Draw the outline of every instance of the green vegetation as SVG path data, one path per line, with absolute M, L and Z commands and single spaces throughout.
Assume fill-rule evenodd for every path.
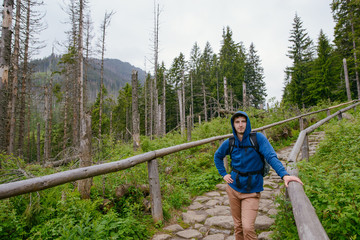
M 321 144 L 316 154 L 310 158 L 309 163 L 304 161 L 298 164 L 300 177 L 304 183 L 304 188 L 307 195 L 315 209 L 318 216 L 322 224 L 330 239 L 359 239 L 360 235 L 360 208 L 360 188 L 359 184 L 360 180 L 360 153 L 359 149 L 360 135 L 360 113 L 353 113 L 355 119 L 351 121 L 344 120 L 340 122 L 336 120 L 331 121 L 326 127 L 326 138 Z M 282 197 L 277 200 L 280 205 L 278 215 L 276 216 L 275 233 L 274 239 L 298 239 L 297 230 L 295 226 L 290 203 Z
M 146 239 L 153 235 L 157 230 L 163 226 L 163 222 L 153 223 L 149 205 L 150 199 L 147 187 L 148 181 L 147 164 L 141 164 L 132 168 L 119 172 L 93 178 L 93 185 L 91 189 L 91 199 L 87 200 L 80 199 L 76 182 L 66 184 L 42 191 L 2 200 L 0 207 L 0 239 Z M 183 208 L 189 205 L 193 197 L 213 189 L 222 180 L 213 164 L 213 155 L 220 143 L 215 142 L 169 155 L 158 160 L 165 222 L 176 218 Z M 93 156 L 94 162 L 100 161 L 115 161 L 146 152 L 180 144 L 186 142 L 186 137 L 175 131 L 162 138 L 152 140 L 142 135 L 141 142 L 141 149 L 137 152 L 133 152 L 132 145 L 114 141 L 111 137 L 104 139 L 101 154 Z M 2 166 L 0 170 L 0 182 L 7 182 L 11 180 L 8 176 L 21 169 L 36 176 L 41 176 L 70 169 L 76 166 L 76 161 L 57 168 L 45 167 L 35 164 L 29 164 L 25 160 L 4 155 L 0 155 L 0 159 Z M 192 132 L 192 140 L 198 140 L 214 136 L 229 134 L 231 130 L 229 118 L 216 118 L 209 122 L 204 122 L 201 126 L 197 124 Z M 290 144 L 297 137 L 299 130 L 299 123 L 295 120 L 281 126 L 275 127 L 267 131 L 267 136 L 272 142 L 276 150 Z M 251 108 L 247 111 L 252 120 L 252 128 L 262 126 L 294 116 L 301 112 L 293 112 L 279 108 L 274 108 L 269 112 Z M 307 118 L 306 125 L 311 124 L 326 116 L 325 112 Z M 325 104 L 315 107 L 310 111 L 326 108 Z M 284 220 L 290 218 L 285 215 Z

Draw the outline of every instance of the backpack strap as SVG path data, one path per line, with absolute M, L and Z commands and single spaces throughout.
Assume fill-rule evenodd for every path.
M 266 160 L 265 159 L 263 155 L 263 154 L 260 153 L 259 149 L 259 145 L 257 141 L 256 132 L 251 132 L 250 135 L 250 139 L 251 143 L 254 147 L 254 148 L 258 154 L 259 154 L 262 161 L 264 165 L 263 166 L 262 173 L 263 177 L 267 175 L 270 169 L 270 167 Z
M 257 151 L 259 155 L 263 155 L 259 152 L 259 145 L 257 141 L 257 139 L 256 132 L 250 132 L 250 141 L 252 145 L 256 151 L 256 153 Z
M 235 145 L 235 140 L 234 136 L 233 136 L 229 138 L 229 146 L 228 151 L 231 159 L 231 154 Z

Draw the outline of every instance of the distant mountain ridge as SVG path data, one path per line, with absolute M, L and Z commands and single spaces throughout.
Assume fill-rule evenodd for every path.
M 132 65 L 128 62 L 124 62 L 118 59 L 104 59 L 104 86 L 106 87 L 109 96 L 113 95 L 116 100 L 119 90 L 124 87 L 127 83 L 131 84 L 131 75 L 133 70 L 138 71 L 138 78 L 141 83 L 144 82 L 146 73 L 141 69 Z M 91 102 L 95 101 L 95 100 L 100 88 L 100 81 L 101 59 L 91 58 L 87 69 L 88 89 L 88 93 L 89 101 Z M 50 71 L 58 71 L 59 69 L 58 63 L 60 60 L 61 56 L 57 55 L 49 55 L 51 56 L 41 59 L 37 59 L 32 61 L 31 63 L 34 67 L 35 74 L 36 73 L 46 72 Z

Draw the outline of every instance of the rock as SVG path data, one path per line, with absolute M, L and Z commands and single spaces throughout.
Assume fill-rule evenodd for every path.
M 188 239 L 194 238 L 198 238 L 202 237 L 202 235 L 199 231 L 192 229 L 188 230 L 181 231 L 175 234 L 177 235 L 177 236 Z
M 230 235 L 231 231 L 230 230 L 226 230 L 220 229 L 211 228 L 209 231 L 209 234 L 213 234 L 211 235 L 222 233 L 220 234 Z
M 211 192 L 206 193 L 206 197 L 207 196 L 211 197 L 220 196 L 220 193 L 215 191 Z
M 171 231 L 171 232 L 175 232 L 185 230 L 178 224 L 173 224 L 175 225 L 171 225 L 169 226 L 164 228 L 164 230 Z
M 271 231 L 267 231 L 269 232 L 263 232 L 259 234 L 258 239 L 259 240 L 270 240 L 271 238 L 270 239 L 270 234 L 274 233 Z
M 210 198 L 205 196 L 201 196 L 197 197 L 194 201 L 203 202 L 210 200 Z
M 275 209 L 270 209 L 268 212 L 269 215 L 276 215 L 278 211 Z
M 209 235 L 206 237 L 202 239 L 204 240 L 224 240 L 225 238 L 226 237 L 222 234 L 215 234 L 213 235 Z
M 197 222 L 194 226 L 194 228 L 198 229 L 204 226 L 202 225 L 204 224 L 198 224 Z
M 217 207 L 206 210 L 206 214 L 207 213 L 212 216 L 231 215 L 230 214 L 230 207 L 226 206 L 215 206 Z
M 208 226 L 215 226 L 227 229 L 233 229 L 234 225 L 232 216 L 214 216 L 216 217 L 211 217 L 207 219 L 206 218 L 205 225 Z
M 196 214 L 196 212 L 192 211 L 187 211 L 189 212 L 182 213 L 182 217 L 184 222 L 188 224 L 192 224 L 198 222 L 196 223 L 203 222 L 206 218 L 208 216 L 201 214 Z
M 217 189 L 224 191 L 226 190 L 226 188 L 227 184 L 218 184 L 216 185 Z
M 264 230 L 269 229 L 272 224 L 274 224 L 275 220 L 264 215 L 260 216 L 259 215 L 256 219 L 255 224 L 255 229 L 260 230 Z
M 272 200 L 264 199 L 260 199 L 259 208 L 260 209 L 266 212 L 271 208 L 272 205 L 273 207 L 273 202 Z
M 189 206 L 190 211 L 191 210 L 195 210 L 203 208 L 203 205 L 198 202 L 194 202 L 193 204 Z
M 160 235 L 156 235 L 151 239 L 154 240 L 166 240 L 171 238 L 171 235 L 167 234 L 158 234 Z
M 273 195 L 274 194 L 270 191 L 265 191 L 261 192 L 261 198 L 264 199 L 272 199 Z
M 214 206 L 220 203 L 219 202 L 218 200 L 211 199 L 213 200 L 209 200 L 209 201 L 205 203 L 205 205 L 210 206 Z
M 208 228 L 207 228 L 203 226 L 203 227 L 200 228 L 199 231 L 204 234 L 208 232 Z

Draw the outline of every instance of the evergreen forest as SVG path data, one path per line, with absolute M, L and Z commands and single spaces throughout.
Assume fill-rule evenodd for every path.
M 267 92 L 261 57 L 256 48 L 256 40 L 246 47 L 240 39 L 235 39 L 231 26 L 223 26 L 219 51 L 215 52 L 208 41 L 202 49 L 196 40 L 188 53 L 179 52 L 168 67 L 159 57 L 160 41 L 159 22 L 161 18 L 159 7 L 154 4 L 154 23 L 152 49 L 152 71 L 145 71 L 122 60 L 105 58 L 108 32 L 114 12 L 105 12 L 96 44 L 92 40 L 94 36 L 90 5 L 86 0 L 66 0 L 64 10 L 67 15 L 67 41 L 62 44 L 63 54 L 53 54 L 42 59 L 34 59 L 35 53 L 44 46 L 38 38 L 45 26 L 40 8 L 44 3 L 39 0 L 3 0 L 0 56 L 0 184 L 4 184 L 84 167 L 116 161 L 147 152 L 188 142 L 231 133 L 229 115 L 238 110 L 246 110 L 252 119 L 253 128 L 340 103 L 360 98 L 359 62 L 360 52 L 360 2 L 356 0 L 331 0 L 329 6 L 335 25 L 332 42 L 320 28 L 317 39 L 310 39 L 306 27 L 298 14 L 294 14 L 289 31 L 287 56 L 292 62 L 284 71 L 282 100 L 266 102 Z M 162 158 L 159 162 L 164 219 L 154 223 L 151 215 L 147 165 L 143 164 L 118 172 L 63 184 L 46 190 L 0 200 L 0 239 L 148 239 L 169 221 L 176 219 L 184 206 L 189 205 L 192 197 L 213 189 L 222 180 L 213 164 L 213 155 L 219 145 L 211 143 Z M 343 215 L 330 196 L 340 185 L 325 190 L 326 204 L 316 196 L 321 184 L 305 189 L 318 208 L 317 213 L 325 228 L 330 229 L 329 236 L 341 239 L 358 239 L 360 232 L 352 226 L 359 223 L 358 209 L 359 197 L 351 194 L 359 190 L 349 185 L 345 178 L 336 174 L 333 162 L 324 163 L 323 153 L 337 154 L 331 149 L 331 142 L 340 138 L 339 148 L 346 149 L 345 138 L 357 144 L 359 129 L 346 124 L 339 126 L 332 122 L 329 137 L 314 160 L 320 165 L 304 164 L 300 167 L 306 172 L 301 177 L 310 184 L 315 176 L 328 171 L 347 186 L 348 195 L 335 197 L 341 204 L 350 206 Z M 291 123 L 272 129 L 266 134 L 275 149 L 290 145 L 299 133 L 299 123 Z M 274 229 L 276 239 L 296 239 L 296 229 L 286 225 L 287 213 L 281 211 L 276 220 L 283 228 Z M 345 154 L 344 159 L 350 159 L 348 165 L 344 164 L 342 170 L 355 181 L 359 180 L 352 171 L 359 171 L 358 163 Z M 310 125 L 323 116 L 319 114 L 308 121 Z M 279 206 L 286 208 L 286 200 L 278 199 Z M 359 114 L 353 111 L 354 122 L 359 122 Z M 344 136 L 348 129 L 356 136 Z M 344 135 L 339 136 L 333 129 L 341 130 Z M 324 175 L 323 185 L 330 184 Z M 98 53 L 95 57 L 92 51 L 96 48 Z M 334 221 L 341 223 L 334 227 Z

